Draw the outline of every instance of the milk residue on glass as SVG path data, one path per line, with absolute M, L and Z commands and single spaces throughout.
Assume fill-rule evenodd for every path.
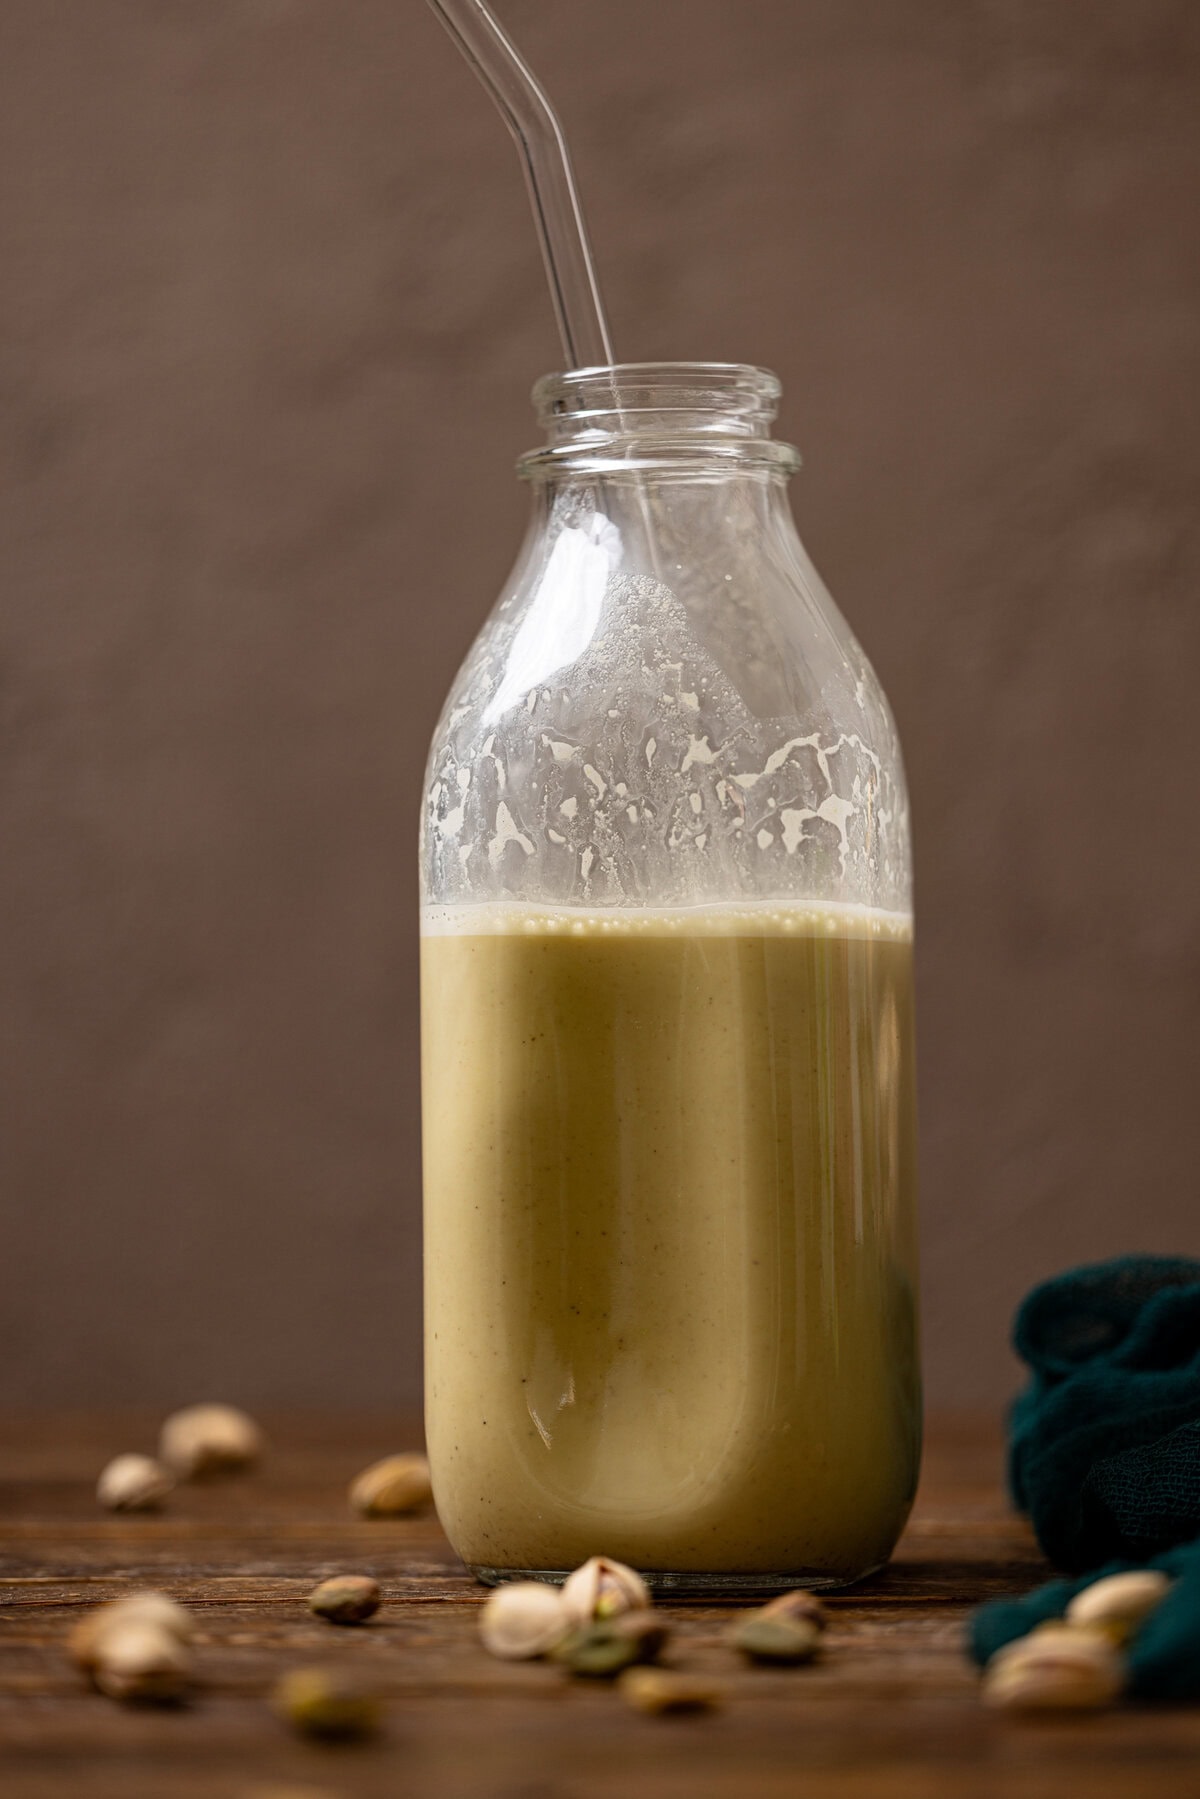
M 609 572 L 622 547 L 594 524 L 588 546 L 557 554 L 565 533 L 584 538 L 577 527 L 561 527 L 531 588 L 503 602 L 464 667 L 438 737 L 428 790 L 425 849 L 432 878 L 448 902 L 474 900 L 486 863 L 488 891 L 501 871 L 506 895 L 557 904 L 629 905 L 646 900 L 690 906 L 729 891 L 828 898 L 865 893 L 880 911 L 907 911 L 909 876 L 907 803 L 892 723 L 864 657 L 849 638 L 850 662 L 830 671 L 853 711 L 874 712 L 865 729 L 797 729 L 794 714 L 759 716 L 755 702 L 786 703 L 774 658 L 783 646 L 736 581 L 757 551 L 747 544 L 719 570 L 720 588 L 689 577 L 687 602 L 661 581 Z M 822 603 L 837 616 L 798 544 L 796 576 L 816 615 Z M 717 660 L 732 642 L 746 662 L 736 683 Z M 513 812 L 512 776 L 521 783 L 523 807 Z

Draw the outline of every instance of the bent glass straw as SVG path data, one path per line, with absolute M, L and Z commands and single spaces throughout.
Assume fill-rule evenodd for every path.
M 612 365 L 613 353 L 570 158 L 562 128 L 541 85 L 484 0 L 428 0 L 434 10 L 494 100 L 520 149 L 567 369 Z

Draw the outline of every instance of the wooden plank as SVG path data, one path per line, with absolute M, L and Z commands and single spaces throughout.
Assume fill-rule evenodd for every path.
M 999 1485 L 999 1442 L 986 1427 L 948 1420 L 932 1433 L 921 1497 L 893 1565 L 880 1578 L 830 1601 L 833 1620 L 820 1664 L 800 1671 L 753 1670 L 732 1657 L 722 1639 L 729 1612 L 704 1604 L 672 1605 L 672 1661 L 722 1683 L 727 1702 L 709 1718 L 649 1720 L 630 1713 L 609 1688 L 570 1682 L 550 1666 L 498 1664 L 477 1643 L 477 1610 L 485 1595 L 467 1576 L 432 1519 L 365 1524 L 348 1513 L 346 1484 L 369 1458 L 417 1442 L 416 1421 L 277 1420 L 263 1473 L 243 1481 L 183 1489 L 160 1518 L 110 1518 L 95 1509 L 94 1477 L 109 1452 L 154 1441 L 148 1418 L 14 1419 L 0 1423 L 0 1747 L 5 1799 L 83 1791 L 100 1799 L 188 1799 L 201 1794 L 247 1799 L 320 1799 L 413 1793 L 443 1799 L 777 1799 L 816 1792 L 855 1799 L 985 1799 L 993 1792 L 1025 1799 L 1079 1792 L 1121 1799 L 1149 1783 L 1166 1799 L 1199 1792 L 1200 1714 L 1126 1707 L 1102 1717 L 1017 1720 L 985 1712 L 962 1648 L 962 1624 L 973 1603 L 1035 1583 L 1045 1572 L 1025 1525 L 1009 1513 Z M 64 1635 L 86 1606 L 151 1582 L 196 1608 L 200 1688 L 191 1706 L 165 1713 L 118 1707 L 91 1692 L 63 1655 Z M 387 1730 L 379 1742 L 338 1752 L 295 1741 L 271 1715 L 266 1698 L 281 1668 L 321 1659 L 361 1667 L 387 1699 Z M 381 1616 L 360 1630 L 335 1631 L 308 1616 L 304 1597 L 322 1574 L 350 1569 L 376 1573 L 387 1596 Z

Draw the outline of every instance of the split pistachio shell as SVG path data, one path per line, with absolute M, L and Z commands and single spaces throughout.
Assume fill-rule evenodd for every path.
M 429 1464 L 424 1456 L 416 1454 L 401 1454 L 384 1458 L 365 1469 L 350 1486 L 350 1502 L 354 1510 L 367 1517 L 400 1516 L 418 1511 L 428 1506 L 432 1498 Z
M 181 1479 L 193 1479 L 243 1470 L 253 1464 L 262 1452 L 263 1438 L 259 1427 L 246 1413 L 234 1407 L 220 1404 L 201 1404 L 182 1409 L 170 1415 L 162 1426 L 159 1444 L 160 1459 Z
M 165 1632 L 186 1648 L 194 1635 L 191 1617 L 185 1609 L 162 1592 L 148 1590 L 134 1593 L 88 1612 L 73 1629 L 68 1640 L 69 1653 L 78 1666 L 90 1671 L 97 1665 L 101 1644 L 111 1631 L 132 1621 L 148 1623 Z
M 718 1705 L 722 1697 L 720 1689 L 709 1683 L 689 1675 L 652 1667 L 631 1667 L 620 1676 L 618 1685 L 622 1695 L 634 1709 L 652 1715 L 674 1712 L 709 1710 Z
M 594 1556 L 573 1571 L 562 1586 L 562 1601 L 572 1624 L 581 1625 L 634 1610 L 647 1609 L 651 1604 L 651 1597 L 645 1583 L 637 1572 L 624 1564 L 603 1556 Z
M 140 1454 L 130 1453 L 118 1456 L 108 1463 L 100 1475 L 97 1487 L 97 1497 L 101 1505 L 113 1511 L 139 1512 L 155 1509 L 176 1485 L 172 1474 L 153 1458 Z
M 1093 1583 L 1077 1594 L 1067 1607 L 1066 1618 L 1069 1624 L 1101 1629 L 1119 1644 L 1128 1640 L 1162 1601 L 1172 1584 L 1170 1578 L 1160 1570 L 1138 1569 L 1110 1576 Z
M 320 1583 L 309 1596 L 308 1607 L 313 1614 L 331 1623 L 341 1625 L 354 1625 L 365 1621 L 379 1609 L 382 1597 L 378 1583 L 370 1577 L 347 1575 L 333 1577 Z
M 553 1659 L 575 1675 L 597 1678 L 612 1678 L 629 1666 L 653 1661 L 666 1643 L 669 1632 L 666 1623 L 649 1609 L 625 1613 L 574 1628 L 551 1651 Z
M 109 1697 L 124 1701 L 167 1703 L 181 1699 L 189 1684 L 190 1658 L 188 1650 L 171 1632 L 152 1620 L 134 1615 L 111 1625 L 100 1640 L 92 1673 L 96 1686 Z
M 301 1734 L 329 1741 L 362 1739 L 375 1733 L 380 1723 L 380 1702 L 350 1670 L 323 1668 L 294 1669 L 283 1676 L 274 1688 L 273 1701 L 276 1711 Z
M 1110 1640 L 1100 1631 L 1054 1621 L 1005 1646 L 987 1663 L 982 1691 L 987 1704 L 1004 1709 L 1097 1709 L 1111 1704 L 1121 1693 L 1125 1679 L 1124 1661 Z
M 533 1659 L 550 1652 L 561 1640 L 571 1625 L 563 1606 L 561 1590 L 543 1583 L 526 1581 L 502 1585 L 495 1589 L 483 1609 L 480 1626 L 484 1646 L 496 1657 L 513 1660 Z

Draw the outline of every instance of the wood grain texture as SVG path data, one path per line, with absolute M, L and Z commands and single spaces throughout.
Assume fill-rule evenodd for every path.
M 241 1481 L 182 1489 L 161 1517 L 118 1519 L 97 1512 L 94 1478 L 109 1453 L 154 1440 L 149 1419 L 56 1417 L 0 1424 L 0 1785 L 7 1799 L 83 1793 L 102 1799 L 338 1799 L 409 1794 L 448 1799 L 788 1799 L 813 1793 L 857 1799 L 1039 1798 L 1077 1793 L 1120 1799 L 1153 1785 L 1157 1799 L 1196 1794 L 1200 1713 L 1133 1707 L 1095 1718 L 1015 1720 L 986 1713 L 961 1648 L 962 1622 L 973 1603 L 1032 1585 L 1046 1572 L 1027 1529 L 1005 1505 L 996 1435 L 968 1421 L 944 1422 L 932 1434 L 918 1506 L 891 1568 L 880 1578 L 830 1601 L 832 1621 L 821 1662 L 808 1670 L 754 1671 L 733 1658 L 721 1639 L 729 1613 L 706 1605 L 673 1605 L 672 1662 L 721 1681 L 725 1705 L 711 1717 L 653 1720 L 631 1714 L 608 1687 L 571 1682 L 546 1666 L 499 1664 L 479 1648 L 475 1625 L 484 1594 L 464 1572 L 433 1519 L 365 1523 L 351 1517 L 345 1499 L 347 1482 L 372 1456 L 417 1442 L 416 1424 L 276 1421 L 263 1472 Z M 64 1656 L 66 1631 L 89 1605 L 151 1583 L 196 1608 L 200 1689 L 187 1708 L 163 1712 L 116 1706 L 91 1691 Z M 324 1750 L 292 1738 L 268 1710 L 267 1693 L 283 1668 L 315 1661 L 348 1662 L 366 1671 L 387 1700 L 387 1729 L 375 1744 Z M 382 1582 L 387 1602 L 369 1626 L 339 1631 L 309 1617 L 303 1601 L 316 1580 L 335 1571 L 369 1571 Z

